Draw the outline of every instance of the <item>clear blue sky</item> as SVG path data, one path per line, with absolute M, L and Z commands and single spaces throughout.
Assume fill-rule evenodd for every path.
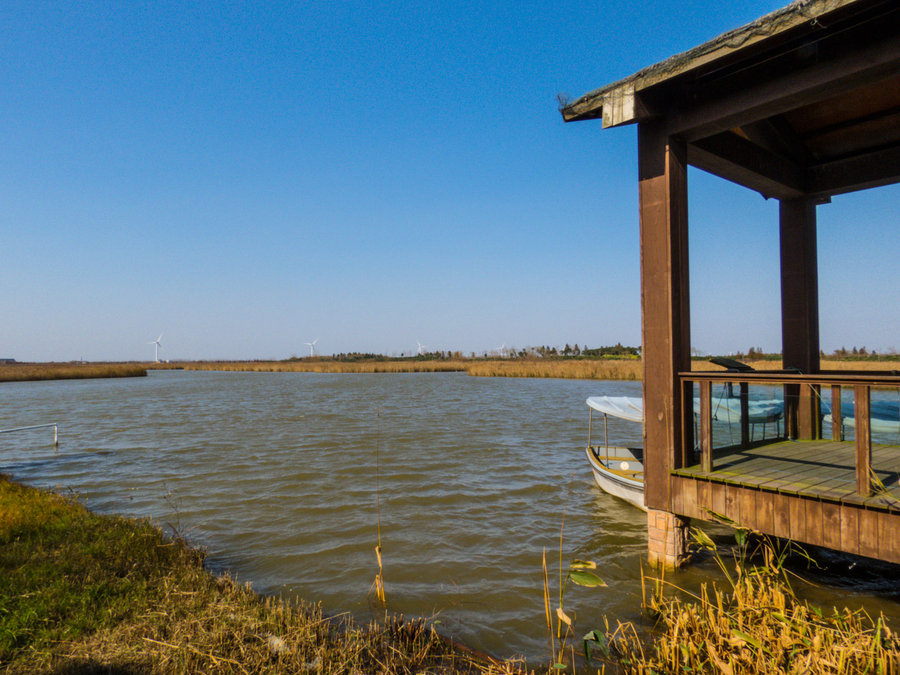
M 305 353 L 313 337 L 324 354 L 346 351 L 410 352 L 419 340 L 430 349 L 481 351 L 505 345 L 640 343 L 635 128 L 602 131 L 599 122 L 563 124 L 555 95 L 575 97 L 778 8 L 781 0 L 610 2 L 346 2 L 339 0 L 283 2 L 7 2 L 0 4 L 0 316 L 0 356 L 27 360 L 121 360 L 153 358 L 151 341 L 163 332 L 162 358 L 279 358 Z M 777 204 L 698 172 L 691 172 L 693 344 L 706 352 L 779 347 Z M 898 346 L 896 188 L 843 197 L 819 209 L 823 348 L 862 345 L 882 350 Z

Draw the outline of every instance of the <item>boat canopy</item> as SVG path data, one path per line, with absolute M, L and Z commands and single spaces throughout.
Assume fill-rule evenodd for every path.
M 601 396 L 597 397 L 590 397 L 585 401 L 589 407 L 602 413 L 629 421 L 639 423 L 643 423 L 643 402 L 642 398 L 629 397 L 620 397 Z

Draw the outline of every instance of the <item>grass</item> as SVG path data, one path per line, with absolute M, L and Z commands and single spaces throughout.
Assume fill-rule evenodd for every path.
M 147 370 L 143 365 L 114 363 L 108 364 L 82 363 L 15 363 L 11 364 L 0 364 L 0 382 L 100 378 L 125 377 L 138 377 L 147 375 Z
M 817 675 L 896 673 L 900 668 L 900 638 L 891 631 L 881 615 L 874 620 L 862 610 L 823 610 L 797 598 L 784 565 L 790 553 L 805 555 L 797 546 L 784 546 L 749 530 L 737 528 L 731 558 L 721 555 L 714 543 L 700 530 L 693 531 L 699 547 L 713 552 L 725 578 L 724 587 L 703 585 L 696 596 L 658 579 L 650 580 L 653 589 L 644 592 L 644 610 L 656 625 L 650 641 L 631 623 L 619 624 L 614 631 L 592 631 L 583 638 L 586 661 L 613 664 L 626 672 L 641 675 L 672 673 L 724 673 L 732 675 L 803 673 Z
M 203 554 L 180 539 L 169 539 L 148 522 L 98 515 L 59 495 L 22 486 L 0 475 L 0 670 L 5 673 L 331 673 L 395 673 L 434 672 L 521 673 L 519 663 L 492 661 L 439 636 L 427 623 L 388 616 L 381 622 L 359 625 L 346 616 L 326 617 L 319 606 L 260 597 L 228 576 L 215 576 L 203 569 Z

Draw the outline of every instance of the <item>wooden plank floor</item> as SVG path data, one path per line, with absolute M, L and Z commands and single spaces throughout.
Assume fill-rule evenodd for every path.
M 871 497 L 864 498 L 856 494 L 855 447 L 854 442 L 839 442 L 828 440 L 812 441 L 784 441 L 761 444 L 748 449 L 716 450 L 712 472 L 704 473 L 698 465 L 673 472 L 677 475 L 762 489 L 781 493 L 900 511 L 900 446 L 872 445 L 872 465 L 878 481 Z

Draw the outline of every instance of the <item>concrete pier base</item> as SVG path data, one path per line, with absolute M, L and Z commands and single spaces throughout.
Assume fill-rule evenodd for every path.
M 666 511 L 650 509 L 648 513 L 648 561 L 651 565 L 664 567 L 670 569 L 677 568 L 687 561 L 687 543 L 689 520 Z

